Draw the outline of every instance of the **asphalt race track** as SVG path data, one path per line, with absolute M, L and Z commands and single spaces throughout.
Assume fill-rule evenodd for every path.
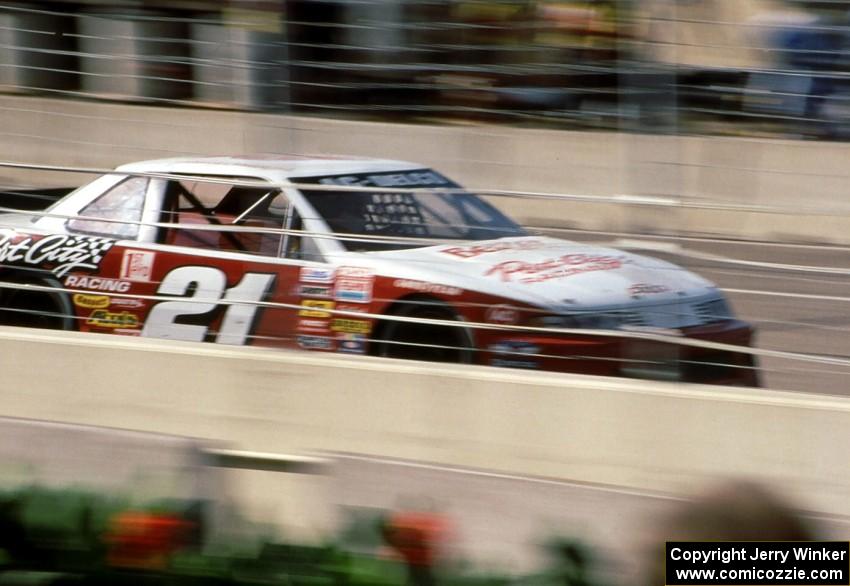
M 762 357 L 763 381 L 770 388 L 837 395 L 850 395 L 850 385 L 846 382 L 850 373 L 850 247 L 732 241 L 707 238 L 642 237 L 569 231 L 551 233 L 563 238 L 621 246 L 641 241 L 658 250 L 632 250 L 654 256 L 661 257 L 686 267 L 712 280 L 728 292 L 737 316 L 758 326 L 756 346 L 761 349 L 820 355 L 847 361 L 847 365 L 830 365 L 773 357 Z M 843 270 L 843 274 L 832 274 L 818 270 L 823 268 Z M 702 258 L 708 255 L 725 258 L 727 262 Z M 661 250 L 668 247 L 680 250 Z

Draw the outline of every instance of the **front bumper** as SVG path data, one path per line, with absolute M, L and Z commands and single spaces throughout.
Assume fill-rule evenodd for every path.
M 603 337 L 590 335 L 508 334 L 504 332 L 481 332 L 478 337 L 482 363 L 495 366 L 536 369 L 551 371 L 698 383 L 746 386 L 761 386 L 756 359 L 752 354 L 682 345 L 674 342 L 660 342 L 631 337 Z M 679 331 L 683 338 L 746 347 L 751 347 L 755 331 L 749 324 L 735 319 L 717 323 L 683 329 Z

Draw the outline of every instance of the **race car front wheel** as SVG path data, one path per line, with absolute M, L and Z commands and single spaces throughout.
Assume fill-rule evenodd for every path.
M 391 315 L 411 319 L 399 320 L 387 319 L 382 322 L 378 330 L 375 343 L 374 353 L 380 356 L 436 362 L 463 363 L 471 363 L 473 356 L 473 345 L 470 333 L 467 328 L 462 327 L 454 311 L 441 302 L 424 298 L 412 298 L 396 304 L 391 311 Z M 434 320 L 458 322 L 458 325 L 434 324 Z
M 59 286 L 56 284 L 36 279 L 14 279 L 0 278 L 3 284 L 8 286 L 0 289 L 0 325 L 5 325 L 45 329 L 53 329 L 70 330 L 74 329 L 74 312 L 67 295 L 60 292 L 47 291 L 43 289 L 36 289 L 31 287 Z

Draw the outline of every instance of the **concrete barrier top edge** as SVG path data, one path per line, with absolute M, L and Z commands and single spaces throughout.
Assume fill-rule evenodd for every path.
M 188 357 L 289 364 L 336 369 L 365 370 L 393 375 L 423 376 L 489 382 L 541 388 L 559 387 L 576 391 L 603 391 L 700 400 L 850 412 L 850 398 L 766 389 L 754 389 L 591 376 L 587 375 L 505 369 L 473 365 L 435 364 L 361 356 L 348 356 L 279 349 L 226 346 L 211 344 L 87 333 L 37 330 L 4 326 L 0 326 L 0 344 L 19 342 L 65 346 L 76 348 L 82 346 L 113 352 L 148 352 Z

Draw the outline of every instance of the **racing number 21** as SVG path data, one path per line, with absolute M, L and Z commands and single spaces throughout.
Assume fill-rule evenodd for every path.
M 165 276 L 157 291 L 157 295 L 182 296 L 187 295 L 186 300 L 164 301 L 154 306 L 146 319 L 142 336 L 188 341 L 203 341 L 209 329 L 209 325 L 200 325 L 175 323 L 179 316 L 196 316 L 213 312 L 222 300 L 226 306 L 215 343 L 238 345 L 244 344 L 250 332 L 258 307 L 257 303 L 265 298 L 275 278 L 275 274 L 247 273 L 236 286 L 226 290 L 226 275 L 220 270 L 208 267 L 185 266 L 173 270 Z

